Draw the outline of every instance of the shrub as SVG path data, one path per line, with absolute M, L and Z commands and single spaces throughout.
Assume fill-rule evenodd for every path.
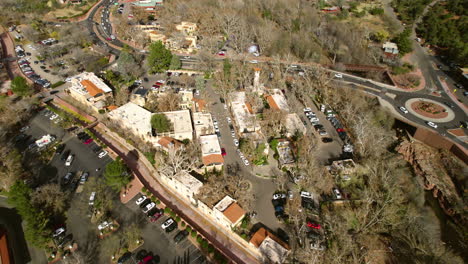
M 171 210 L 170 213 L 171 217 L 176 217 L 176 213 L 175 212 Z
M 248 241 L 248 235 L 244 233 L 243 232 L 240 236 L 245 240 Z
M 148 191 L 146 187 L 143 187 L 142 190 L 143 193 L 147 193 L 147 191 Z
M 195 230 L 192 230 L 191 232 L 191 236 L 194 237 L 196 237 L 197 233 Z
M 208 240 L 203 239 L 201 243 L 202 248 L 203 248 L 207 249 L 209 245 L 210 244 L 206 241 Z
M 189 232 L 190 234 L 192 232 L 192 228 L 190 226 L 186 226 L 185 230 Z
M 197 235 L 197 239 L 196 237 L 197 242 L 201 244 L 203 240 L 203 238 L 199 235 Z
M 186 225 L 186 224 L 183 220 L 181 223 L 182 228 L 183 227 L 187 226 Z
M 181 217 L 179 216 L 178 216 L 175 218 L 176 222 L 180 222 L 181 221 Z
M 164 208 L 164 213 L 166 214 L 170 214 L 172 212 L 170 208 L 169 207 L 165 207 L 167 208 Z
M 372 15 L 382 15 L 384 14 L 384 10 L 383 8 L 379 8 L 375 7 L 377 8 L 371 8 L 373 9 L 369 10 L 369 13 Z
M 66 83 L 63 81 L 59 81 L 51 85 L 51 88 L 55 88 L 60 86 Z
M 213 253 L 214 251 L 214 246 L 211 244 L 209 244 L 208 247 L 208 251 L 209 253 Z
M 155 203 L 159 205 L 161 202 L 160 200 L 156 200 Z

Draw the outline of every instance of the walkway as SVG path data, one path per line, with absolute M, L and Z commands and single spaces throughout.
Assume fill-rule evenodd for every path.
M 228 231 L 220 229 L 209 222 L 205 220 L 207 219 L 183 200 L 177 198 L 176 195 L 164 187 L 156 178 L 158 174 L 143 154 L 134 148 L 116 134 L 110 131 L 104 124 L 99 124 L 90 130 L 99 138 L 117 153 L 133 171 L 147 189 L 152 192 L 155 196 L 172 209 L 186 221 L 191 226 L 210 241 L 211 243 L 225 255 L 236 263 L 254 264 L 259 262 L 257 258 L 261 256 L 255 257 L 256 253 L 246 244 L 247 242 L 238 236 L 234 236 Z

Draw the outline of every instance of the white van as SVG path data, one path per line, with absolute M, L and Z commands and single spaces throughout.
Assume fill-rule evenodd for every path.
M 90 196 L 89 203 L 89 205 L 94 205 L 95 195 L 96 197 L 96 192 L 92 192 Z

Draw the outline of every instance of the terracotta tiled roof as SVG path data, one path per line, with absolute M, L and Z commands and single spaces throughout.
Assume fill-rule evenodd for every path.
M 255 67 L 252 69 L 255 71 L 261 71 L 261 68 Z
M 240 207 L 237 203 L 238 202 L 233 202 L 232 204 L 227 207 L 223 213 L 232 223 L 235 223 L 239 221 L 245 214 L 246 213 L 245 210 Z
M 201 111 L 205 110 L 206 105 L 206 101 L 202 99 L 193 98 L 192 100 L 197 104 L 198 109 L 196 110 Z
M 203 164 L 207 166 L 212 165 L 220 164 L 224 163 L 224 159 L 222 155 L 220 154 L 210 154 L 212 155 L 203 156 L 202 158 Z
M 167 149 L 168 149 L 171 144 L 175 147 L 173 148 L 177 148 L 181 146 L 181 143 L 175 139 L 171 137 L 163 137 L 158 140 L 158 144 Z
M 106 108 L 111 111 L 116 109 L 119 107 L 115 105 L 110 105 Z
M 100 93 L 104 93 L 101 89 L 97 87 L 94 83 L 88 80 L 82 80 L 81 83 L 92 97 L 93 97 Z
M 288 244 L 287 244 L 283 241 L 270 232 L 266 230 L 266 229 L 262 227 L 254 234 L 249 242 L 258 248 L 265 239 L 267 237 L 269 237 L 279 244 L 284 248 L 289 250 L 290 249 Z
M 279 106 L 277 104 L 272 96 L 267 96 L 266 98 L 268 103 L 272 109 L 281 110 Z
M 248 111 L 249 111 L 250 114 L 253 114 L 253 110 L 250 103 L 245 103 L 246 106 Z

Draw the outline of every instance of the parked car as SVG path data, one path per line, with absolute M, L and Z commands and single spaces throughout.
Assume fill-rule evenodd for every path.
M 237 146 L 235 147 L 239 146 L 239 142 L 238 139 L 234 139 L 233 141 L 235 146 Z
M 70 153 L 70 150 L 68 150 L 64 152 L 61 157 L 61 160 L 64 161 L 66 160 Z
M 108 153 L 108 152 L 104 150 L 105 151 L 100 152 L 98 156 L 100 158 L 101 158 L 105 157 Z
M 74 155 L 72 154 L 70 154 L 67 158 L 66 163 L 65 161 L 65 166 L 70 166 L 74 159 Z
M 61 228 L 56 229 L 52 235 L 54 236 L 52 237 L 56 237 L 64 233 L 65 232 L 65 228 L 61 227 Z
M 94 141 L 92 140 L 94 139 L 90 138 L 86 140 L 85 139 L 84 144 L 90 144 L 90 143 Z
M 222 156 L 226 156 L 227 154 L 225 148 L 221 148 L 221 152 Z
M 168 219 L 161 225 L 162 229 L 165 229 L 169 226 L 175 222 L 174 219 L 170 218 Z
M 87 172 L 85 172 L 81 175 L 80 180 L 80 184 L 84 184 L 87 180 L 89 176 L 89 173 Z
M 136 204 L 139 205 L 145 201 L 147 197 L 144 195 L 143 195 L 136 200 Z
M 94 205 L 95 195 L 96 197 L 96 192 L 92 192 L 89 199 L 89 205 Z
M 147 207 L 143 208 L 142 212 L 143 210 L 143 213 L 147 213 L 150 212 L 148 211 L 152 209 L 157 205 L 153 202 L 152 202 L 149 204 L 145 206 Z
M 62 183 L 64 185 L 68 185 L 70 182 L 72 178 L 72 174 L 73 173 L 69 172 L 64 176 Z
M 151 199 L 147 199 L 145 200 L 139 205 L 141 209 L 142 208 L 143 209 L 144 208 L 153 201 L 149 200 Z
M 333 142 L 333 139 L 328 137 L 324 137 L 320 140 L 324 143 L 328 143 Z
M 177 228 L 178 226 L 177 222 L 174 222 L 174 223 L 168 226 L 165 230 L 167 233 L 171 232 Z
M 132 253 L 131 252 L 127 252 L 121 256 L 118 260 L 117 264 L 123 264 L 127 262 L 127 261 L 131 259 L 132 255 Z
M 182 240 L 188 236 L 189 232 L 186 230 L 182 230 L 181 232 L 180 230 L 174 238 L 175 245 L 176 244 L 177 244 L 182 241 Z
M 342 195 L 338 188 L 333 188 L 333 192 L 337 200 L 338 199 L 342 199 Z
M 244 158 L 243 161 L 245 165 L 245 166 L 249 166 L 250 164 L 248 160 L 249 159 Z
M 61 144 L 57 146 L 55 150 L 55 153 L 58 154 L 62 153 L 65 147 L 65 144 Z

